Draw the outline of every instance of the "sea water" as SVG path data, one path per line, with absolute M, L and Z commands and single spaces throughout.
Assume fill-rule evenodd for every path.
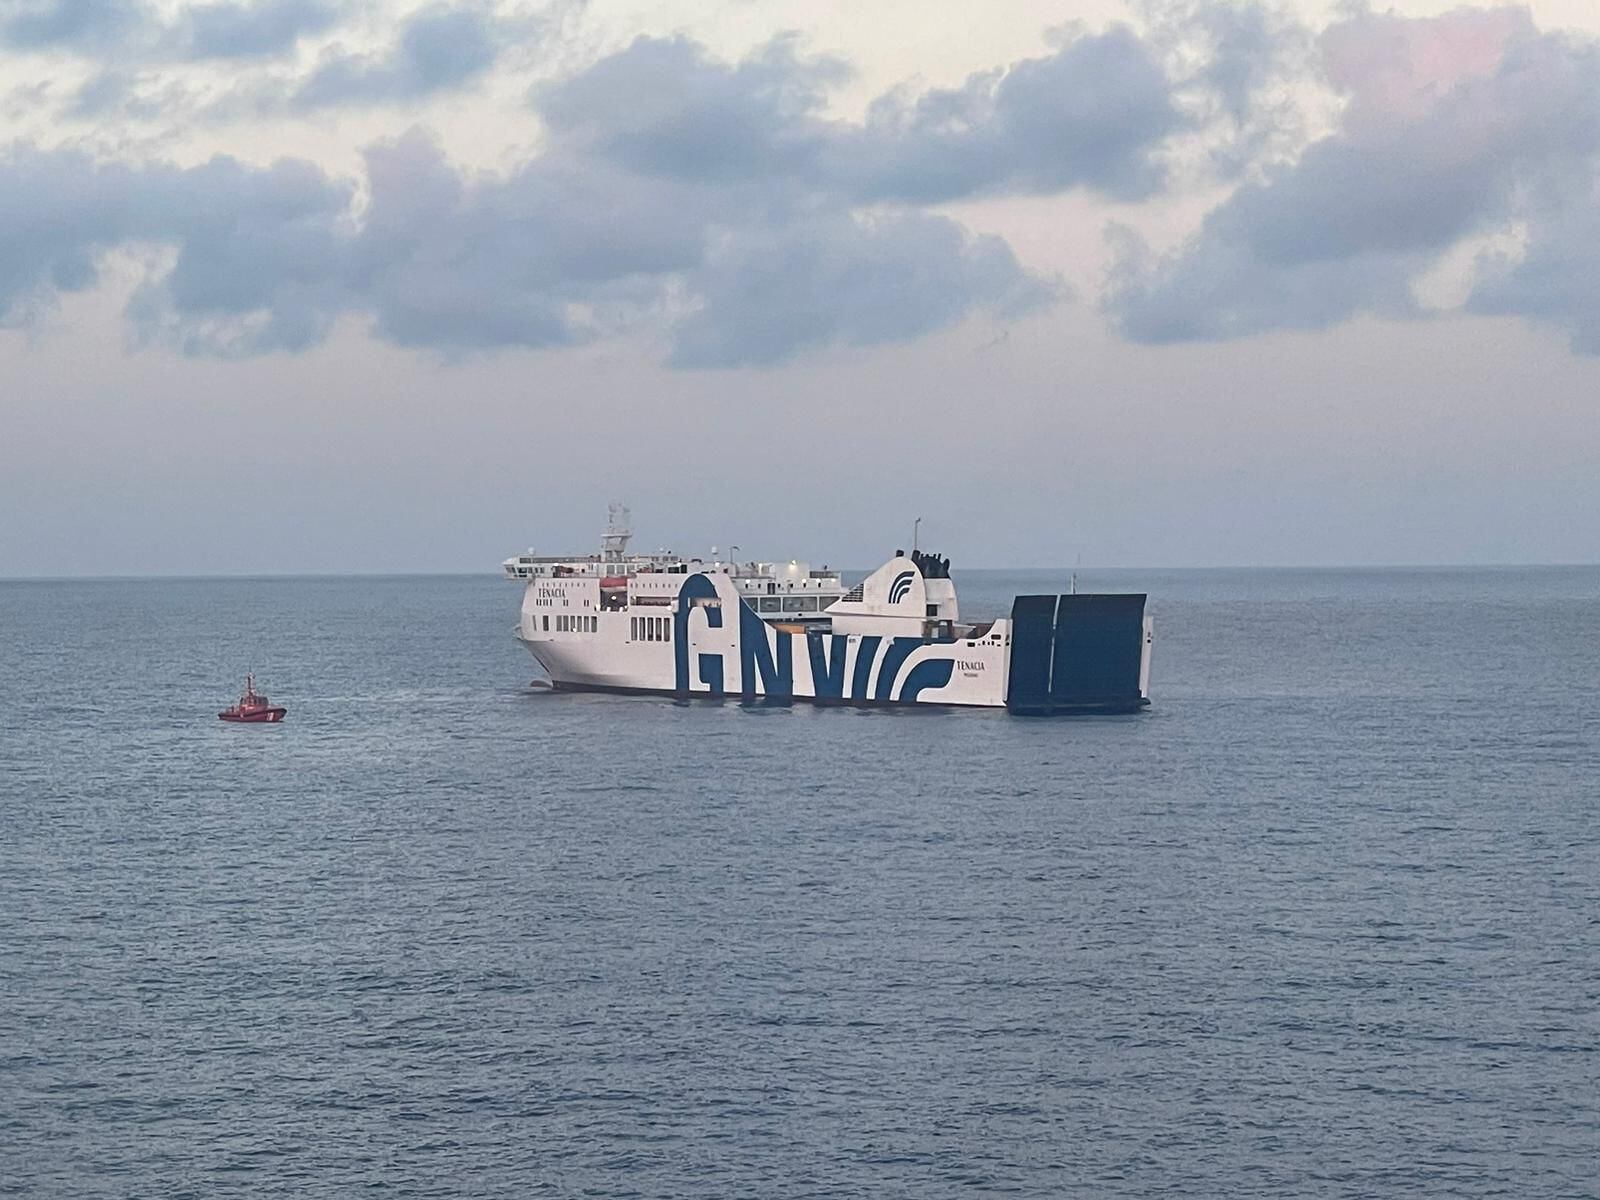
M 0 1193 L 30 1196 L 864 1197 L 1600 1196 L 1600 569 L 1387 571 L 1081 572 L 1082 590 L 1148 590 L 1157 628 L 1150 712 L 1131 717 L 1021 719 L 1000 712 L 827 709 L 534 692 L 535 665 L 511 637 L 520 590 L 494 577 L 110 581 L 0 583 Z M 967 616 L 1001 615 L 1015 592 L 1066 590 L 1067 572 L 960 572 Z M 289 718 L 274 728 L 219 723 L 248 669 Z

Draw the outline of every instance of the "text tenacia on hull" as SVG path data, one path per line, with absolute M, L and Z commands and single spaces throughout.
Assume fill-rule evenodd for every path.
M 1017 595 L 1008 618 L 963 624 L 948 560 L 919 550 L 896 555 L 848 589 L 839 571 L 802 562 L 740 561 L 736 548 L 706 560 L 667 552 L 632 553 L 628 510 L 614 504 L 598 552 L 587 556 L 522 554 L 504 562 L 505 575 L 525 585 L 516 636 L 546 671 L 554 688 L 829 703 L 1003 707 L 1020 714 L 1132 712 L 1147 706 L 1153 632 L 1144 594 Z

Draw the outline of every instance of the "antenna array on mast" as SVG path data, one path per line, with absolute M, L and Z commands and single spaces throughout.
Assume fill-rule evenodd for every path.
M 631 513 L 627 506 L 619 502 L 613 502 L 608 507 L 608 524 L 602 539 L 602 551 L 609 561 L 626 555 L 628 544 L 632 536 L 631 525 Z

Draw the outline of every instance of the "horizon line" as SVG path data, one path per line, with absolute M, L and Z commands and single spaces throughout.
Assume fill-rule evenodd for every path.
M 1600 561 L 1565 560 L 1533 562 L 1413 562 L 1157 565 L 1112 565 L 1104 564 L 977 566 L 956 569 L 976 572 L 1037 571 L 1085 572 L 1092 571 L 1166 572 L 1251 571 L 1332 572 L 1343 571 L 1489 571 L 1598 568 Z M 425 570 L 403 571 L 287 571 L 168 572 L 92 574 L 0 574 L 0 583 L 99 582 L 125 582 L 328 579 L 482 578 L 492 576 L 511 583 L 499 571 Z M 841 574 L 870 573 L 874 568 L 845 568 L 841 568 Z

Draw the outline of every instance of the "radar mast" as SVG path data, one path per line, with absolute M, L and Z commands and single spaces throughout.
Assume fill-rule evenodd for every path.
M 629 508 L 619 502 L 613 502 L 608 507 L 608 524 L 602 539 L 602 552 L 607 561 L 615 561 L 624 557 L 632 534 L 631 527 L 631 514 Z

